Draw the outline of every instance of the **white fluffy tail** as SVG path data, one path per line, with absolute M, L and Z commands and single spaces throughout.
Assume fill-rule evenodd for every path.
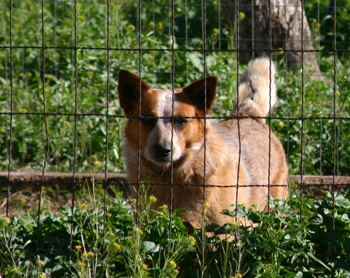
M 238 107 L 239 115 L 257 117 L 265 117 L 269 111 L 275 104 L 277 100 L 277 96 L 275 80 L 275 74 L 276 70 L 273 62 L 267 58 L 258 58 L 251 62 L 240 80 L 238 90 L 238 97 L 236 97 L 233 109 L 233 116 L 237 115 L 237 100 L 238 102 Z

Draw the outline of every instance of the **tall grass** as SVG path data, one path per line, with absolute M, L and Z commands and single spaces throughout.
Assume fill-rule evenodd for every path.
M 348 193 L 335 194 L 334 203 L 335 212 L 334 217 L 335 225 L 333 231 L 333 196 L 327 193 L 322 201 L 304 198 L 302 204 L 299 192 L 292 192 L 289 200 L 278 200 L 271 198 L 271 213 L 262 212 L 237 206 L 237 215 L 231 211 L 223 212 L 232 217 L 232 221 L 220 227 L 210 224 L 198 231 L 188 232 L 176 210 L 170 216 L 168 206 L 156 206 L 156 198 L 142 188 L 137 209 L 136 200 L 126 203 L 119 193 L 115 192 L 115 199 L 107 195 L 104 199 L 102 185 L 92 185 L 92 190 L 85 189 L 80 192 L 80 197 L 73 208 L 69 206 L 63 207 L 57 214 L 42 209 L 40 226 L 36 223 L 37 213 L 28 213 L 19 218 L 0 217 L 0 274 L 4 277 L 201 277 L 344 277 L 350 276 L 349 245 L 349 217 L 350 205 Z M 236 217 L 244 221 L 244 225 L 235 221 Z

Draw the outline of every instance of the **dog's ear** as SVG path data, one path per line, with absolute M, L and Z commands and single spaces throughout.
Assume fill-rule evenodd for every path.
M 122 68 L 119 72 L 119 77 L 118 92 L 120 105 L 123 109 L 126 115 L 129 115 L 134 106 L 138 104 L 140 96 L 140 92 L 142 93 L 150 89 L 150 86 L 138 76 Z M 140 88 L 141 85 L 141 90 Z
M 214 100 L 216 95 L 217 77 L 211 76 L 204 79 L 199 80 L 192 83 L 183 89 L 183 93 L 187 94 L 192 104 L 196 106 L 201 115 L 198 116 L 202 116 L 205 114 L 209 113 Z M 206 100 L 204 99 L 206 95 Z

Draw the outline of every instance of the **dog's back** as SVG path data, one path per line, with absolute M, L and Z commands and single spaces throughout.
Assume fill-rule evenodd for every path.
M 238 186 L 243 186 L 238 193 L 239 201 L 245 204 L 258 204 L 261 210 L 264 207 L 267 193 L 272 194 L 279 198 L 286 198 L 288 193 L 287 182 L 288 169 L 283 148 L 279 140 L 265 123 L 265 118 L 277 101 L 277 95 L 275 81 L 275 66 L 271 61 L 265 58 L 262 58 L 252 61 L 240 81 L 236 98 L 233 109 L 232 118 L 221 123 L 230 135 L 234 143 L 236 149 L 240 154 L 240 166 L 245 174 L 245 181 Z

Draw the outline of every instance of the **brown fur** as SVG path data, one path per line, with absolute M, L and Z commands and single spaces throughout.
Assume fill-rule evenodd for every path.
M 242 203 L 248 207 L 254 204 L 261 210 L 265 208 L 267 203 L 268 185 L 272 185 L 269 192 L 279 198 L 287 198 L 287 178 L 288 170 L 282 145 L 266 124 L 264 118 L 243 118 L 237 119 L 237 115 L 248 117 L 264 117 L 277 100 L 274 79 L 275 71 L 273 63 L 266 59 L 256 59 L 250 65 L 240 82 L 238 94 L 231 117 L 219 123 L 203 118 L 209 111 L 214 100 L 217 81 L 215 77 L 209 77 L 205 80 L 199 80 L 184 88 L 173 91 L 153 89 L 137 76 L 125 70 L 120 71 L 118 88 L 120 103 L 126 115 L 132 116 L 128 121 L 125 131 L 125 157 L 129 182 L 137 184 L 139 171 L 140 181 L 145 180 L 154 183 L 153 192 L 161 203 L 169 204 L 172 195 L 172 209 L 185 208 L 180 214 L 184 220 L 196 228 L 200 228 L 204 201 L 209 204 L 205 221 L 222 224 L 232 219 L 220 213 L 223 209 L 232 209 L 231 204 Z M 141 121 L 136 117 L 140 115 L 154 117 Z M 222 187 L 236 185 L 238 180 L 238 195 L 235 187 Z M 181 120 L 171 121 L 171 116 Z M 205 182 L 206 186 L 196 186 Z M 141 131 L 139 143 L 139 130 Z M 174 111 L 172 104 L 174 99 Z M 170 183 L 175 184 L 171 188 Z M 249 187 L 243 185 L 254 185 Z

